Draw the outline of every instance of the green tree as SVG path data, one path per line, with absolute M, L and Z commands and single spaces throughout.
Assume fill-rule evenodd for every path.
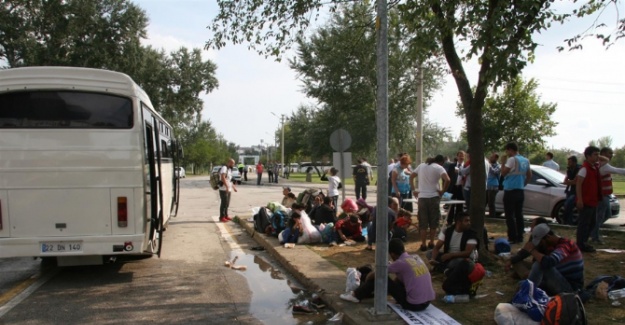
M 144 11 L 129 1 L 110 0 L 92 1 L 69 0 L 65 1 L 57 0 L 50 1 L 40 0 L 7 0 L 0 8 L 0 59 L 5 59 L 10 67 L 37 65 L 62 65 L 105 68 L 115 70 L 119 62 L 130 59 L 129 54 L 135 52 L 140 46 L 140 39 L 145 37 L 148 18 Z
M 545 145 L 544 137 L 554 136 L 557 123 L 551 119 L 558 105 L 553 103 L 541 103 L 540 96 L 537 92 L 538 82 L 534 79 L 524 82 L 520 76 L 505 84 L 502 92 L 496 93 L 486 98 L 483 109 L 482 116 L 484 131 L 484 147 L 486 152 L 494 151 L 501 152 L 506 143 L 515 142 L 519 145 L 520 151 L 525 154 L 534 153 L 540 153 L 544 154 L 543 149 Z M 462 106 L 458 102 L 457 116 L 464 116 Z M 466 126 L 462 133 L 463 137 L 467 137 Z
M 589 146 L 595 146 L 601 149 L 602 148 L 607 147 L 611 147 L 612 145 L 613 140 L 611 136 L 603 136 L 605 137 L 601 137 L 595 140 L 591 140 L 589 143 Z
M 360 155 L 374 150 L 376 142 L 376 130 L 372 123 L 375 119 L 376 91 L 376 81 L 375 28 L 373 7 L 367 2 L 342 5 L 331 17 L 330 21 L 323 27 L 318 29 L 309 39 L 299 39 L 298 44 L 297 57 L 289 61 L 292 68 L 297 71 L 304 84 L 304 92 L 319 102 L 319 107 L 314 113 L 309 133 L 315 145 L 310 148 L 311 154 L 316 157 L 326 155 L 332 152 L 328 140 L 331 133 L 338 128 L 345 128 L 352 136 L 351 152 Z M 415 67 L 416 56 L 406 44 L 406 36 L 401 33 L 397 11 L 393 10 L 391 14 L 393 38 L 389 41 L 389 115 L 390 135 L 389 147 L 391 152 L 404 151 L 415 147 L 415 132 L 417 71 Z M 427 99 L 439 87 L 442 77 L 438 68 L 426 65 L 424 86 Z M 425 137 L 426 142 L 434 137 Z
M 451 0 L 426 0 L 404 2 L 397 6 L 408 33 L 420 32 L 431 36 L 434 42 L 420 42 L 430 54 L 443 54 L 457 86 L 467 126 L 467 139 L 474 156 L 484 156 L 484 128 L 482 120 L 483 107 L 490 88 L 497 87 L 516 78 L 529 61 L 533 59 L 534 51 L 538 45 L 533 39 L 533 35 L 548 28 L 553 23 L 564 22 L 573 15 L 580 17 L 600 13 L 594 4 L 598 2 L 605 6 L 611 3 L 605 0 L 587 2 L 591 6 L 580 12 L 576 10 L 570 14 L 561 14 L 551 8 L 552 0 L 533 0 L 519 1 L 503 0 L 481 1 Z M 206 45 L 219 48 L 230 42 L 236 44 L 245 42 L 262 54 L 280 56 L 283 49 L 290 47 L 296 37 L 301 37 L 312 20 L 317 19 L 319 7 L 329 2 L 318 0 L 269 0 L 265 1 L 245 0 L 235 2 L 223 0 L 218 0 L 220 11 L 209 27 L 215 35 Z M 478 159 L 473 162 L 475 168 L 471 168 L 472 186 L 471 206 L 472 226 L 480 234 L 484 226 L 485 182 L 484 160 Z M 464 61 L 474 59 L 480 64 L 479 73 L 474 89 L 464 68 Z M 342 1 L 331 1 L 329 8 L 332 13 Z

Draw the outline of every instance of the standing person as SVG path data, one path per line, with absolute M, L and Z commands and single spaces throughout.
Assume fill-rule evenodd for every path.
M 368 169 L 363 164 L 362 159 L 358 159 L 358 165 L 355 166 L 353 170 L 353 177 L 355 184 L 355 192 L 357 201 L 361 197 L 366 200 L 367 196 L 367 186 L 370 182 Z
M 272 163 L 268 161 L 267 169 L 268 177 L 268 183 L 273 183 L 273 167 Z
M 566 199 L 565 198 L 563 218 L 562 222 L 565 224 L 573 224 L 573 207 L 575 206 L 576 188 L 576 177 L 578 172 L 581 168 L 581 164 L 578 164 L 577 156 L 573 155 L 567 159 L 567 164 L 566 175 L 564 179 L 563 184 L 567 185 L 565 189 Z
M 219 193 L 220 195 L 220 216 L 219 220 L 222 222 L 227 222 L 232 219 L 228 215 L 228 209 L 230 201 L 231 195 L 231 190 L 237 191 L 236 187 L 232 181 L 232 168 L 234 167 L 235 163 L 234 159 L 229 159 L 228 163 L 220 169 L 219 173 L 220 177 Z
M 603 244 L 601 238 L 599 229 L 604 223 L 607 220 L 612 216 L 610 205 L 610 197 L 613 192 L 613 187 L 611 174 L 618 174 L 622 175 L 625 174 L 625 169 L 621 168 L 616 168 L 610 165 L 609 163 L 613 156 L 612 148 L 604 147 L 600 151 L 600 173 L 601 181 L 602 199 L 599 205 L 597 213 L 597 222 L 591 233 L 591 239 L 598 244 Z
M 410 166 L 411 160 L 409 155 L 405 155 L 400 158 L 398 163 L 395 166 L 391 173 L 391 180 L 392 188 L 391 190 L 392 196 L 397 197 L 400 203 L 400 207 L 407 210 L 411 212 L 413 211 L 413 206 L 411 202 L 404 202 L 405 199 L 411 198 L 411 193 L 410 176 L 404 172 Z
M 388 251 L 393 262 L 388 265 L 388 273 L 392 273 L 396 275 L 395 279 L 388 278 L 388 282 L 387 291 L 403 309 L 413 311 L 421 311 L 427 308 L 435 297 L 431 276 L 427 266 L 417 254 L 412 256 L 405 252 L 404 244 L 398 239 L 389 240 Z M 361 300 L 373 295 L 375 288 L 375 276 L 374 272 L 369 272 L 356 290 L 352 292 L 345 293 L 340 295 L 341 299 L 357 303 Z
M 529 160 L 518 153 L 518 146 L 511 142 L 504 147 L 508 158 L 505 165 L 502 168 L 501 174 L 504 178 L 504 196 L 503 201 L 507 227 L 508 239 L 511 244 L 523 242 L 524 226 L 523 212 L 524 196 L 524 188 L 532 177 Z
M 274 179 L 274 183 L 278 184 L 279 172 L 280 167 L 278 163 L 274 161 L 273 169 Z
M 237 166 L 237 168 L 242 178 L 244 174 L 245 164 L 244 166 L 243 162 L 240 162 Z
M 441 218 L 440 207 L 440 199 L 444 192 L 444 189 L 448 188 L 450 181 L 448 174 L 442 166 L 445 158 L 441 155 L 437 155 L 433 162 L 420 164 L 411 174 L 409 182 L 411 191 L 418 201 L 418 209 L 419 213 L 418 217 L 421 242 L 420 250 L 425 251 L 434 247 L 434 243 L 437 233 L 437 229 Z M 430 233 L 430 242 L 426 248 L 427 231 L 429 227 Z M 414 181 L 415 176 L 419 181 L 418 190 L 415 190 Z M 441 188 L 440 184 L 440 180 L 444 180 Z
M 260 160 L 256 166 L 257 180 L 257 185 L 261 185 L 262 176 L 263 172 L 263 166 Z
M 336 208 L 337 206 L 339 193 L 338 189 L 340 188 L 339 185 L 341 185 L 342 187 L 341 180 L 337 175 L 339 170 L 334 167 L 333 166 L 330 170 L 330 177 L 328 177 L 328 197 L 332 198 L 334 208 L 336 213 Z
M 367 171 L 369 178 L 369 182 L 370 184 L 373 180 L 372 166 L 367 162 L 366 158 L 362 157 L 361 159 L 362 163 L 361 163 L 367 170 Z M 367 185 L 369 185 L 368 183 Z
M 498 161 L 500 156 L 496 153 L 492 153 L 488 160 L 487 187 L 487 200 L 489 211 L 489 215 L 492 219 L 496 214 L 495 203 L 495 199 L 497 194 L 499 190 L 499 182 L 501 170 L 501 166 Z
M 556 171 L 559 171 L 559 164 L 556 163 L 553 159 L 553 153 L 551 152 L 547 152 L 545 156 L 546 160 L 543 164 L 544 167 L 547 167 Z
M 447 187 L 447 192 L 452 193 L 452 200 L 463 200 L 462 178 L 459 175 L 459 170 L 464 167 L 465 153 L 463 150 L 458 151 L 453 164 L 449 164 L 447 169 L 447 173 L 450 179 L 450 183 L 448 189 Z M 447 219 L 447 225 L 452 225 L 455 215 L 461 213 L 463 209 L 461 205 L 452 204 L 449 209 Z
M 388 188 L 387 193 L 388 191 L 388 196 L 392 196 L 392 187 L 391 174 L 396 164 L 396 163 L 395 159 L 391 158 L 387 167 L 387 172 L 388 178 L 387 180 L 388 184 Z
M 588 146 L 584 152 L 585 160 L 577 175 L 576 184 L 576 205 L 579 214 L 577 232 L 577 245 L 582 252 L 592 253 L 596 251 L 592 246 L 587 243 L 589 237 L 592 230 L 595 225 L 597 216 L 597 208 L 602 199 L 601 190 L 601 181 L 598 164 L 599 156 L 599 148 L 592 146 Z
M 243 174 L 244 178 L 244 182 L 245 181 L 247 182 L 248 180 L 247 175 L 249 167 L 246 165 L 244 165 Z

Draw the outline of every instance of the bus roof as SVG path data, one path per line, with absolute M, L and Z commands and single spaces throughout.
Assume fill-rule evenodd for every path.
M 148 103 L 151 108 L 152 104 L 144 90 L 135 83 L 128 75 L 118 72 L 108 70 L 74 67 L 54 67 L 43 66 L 39 67 L 29 67 L 15 68 L 0 70 L 0 92 L 6 92 L 30 90 L 73 90 L 90 91 L 104 93 L 109 93 L 131 97 L 138 96 L 140 100 Z

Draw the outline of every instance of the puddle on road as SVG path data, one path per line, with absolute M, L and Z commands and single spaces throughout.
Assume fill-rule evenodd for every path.
M 247 271 L 236 271 L 246 277 L 251 293 L 252 291 L 249 314 L 266 324 L 311 324 L 340 324 L 340 322 L 330 320 L 335 314 L 326 307 L 318 309 L 312 303 L 315 296 L 313 292 L 308 291 L 290 277 L 258 255 L 246 254 L 241 251 L 233 251 L 230 256 L 231 260 L 238 256 L 236 265 L 246 265 Z M 293 306 L 305 306 L 314 312 L 310 314 L 293 314 Z

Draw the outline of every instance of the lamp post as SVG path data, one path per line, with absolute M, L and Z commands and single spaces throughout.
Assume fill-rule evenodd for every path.
M 284 134 L 284 124 L 286 116 L 283 113 L 279 116 L 271 111 L 271 114 L 279 118 L 280 119 L 281 127 L 281 162 L 283 170 L 286 168 L 285 163 L 284 157 L 285 151 Z

